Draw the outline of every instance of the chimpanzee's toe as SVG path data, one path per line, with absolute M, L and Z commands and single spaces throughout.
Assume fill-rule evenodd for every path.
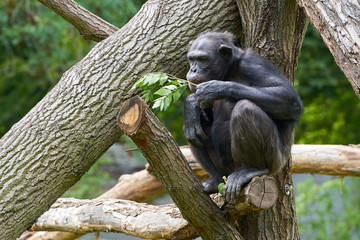
M 204 192 L 209 194 L 213 193 L 217 193 L 218 191 L 218 186 L 222 181 L 223 180 L 219 177 L 213 177 L 203 182 L 202 183 L 202 184 L 204 188 Z

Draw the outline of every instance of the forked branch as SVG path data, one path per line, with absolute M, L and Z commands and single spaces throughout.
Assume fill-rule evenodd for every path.
M 87 40 L 91 40 L 99 42 L 106 38 L 118 30 L 118 28 L 99 17 L 90 12 L 76 2 L 72 0 L 38 0 L 38 1 L 52 10 L 71 24 L 78 29 L 79 32 L 82 37 Z

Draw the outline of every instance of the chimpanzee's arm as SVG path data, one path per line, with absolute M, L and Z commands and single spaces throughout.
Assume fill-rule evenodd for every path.
M 236 82 L 222 81 L 212 80 L 198 85 L 196 90 L 197 104 L 203 108 L 207 106 L 216 100 L 221 99 L 227 99 L 236 102 L 243 99 L 246 99 L 256 104 L 272 118 L 282 120 L 298 120 L 303 110 L 302 102 L 296 92 L 291 85 L 284 84 L 264 87 L 246 86 Z
M 189 95 L 188 95 L 185 101 L 184 116 L 184 132 L 185 130 L 186 139 L 193 145 L 197 147 L 202 147 L 202 142 L 203 140 L 207 140 L 208 138 L 204 132 L 201 125 L 201 114 L 205 111 L 199 107 L 196 103 L 196 97 L 194 93 Z

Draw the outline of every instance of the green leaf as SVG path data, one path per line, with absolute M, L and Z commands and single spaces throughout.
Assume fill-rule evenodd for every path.
M 172 101 L 171 102 L 172 98 L 172 95 L 168 95 L 167 98 L 166 96 L 163 102 L 164 102 L 164 109 L 162 110 L 167 110 L 169 108 Z
M 160 108 L 161 101 L 157 100 L 155 102 L 154 100 L 154 105 L 151 107 L 154 109 Z
M 220 183 L 218 186 L 218 192 L 222 195 L 223 195 L 223 191 L 225 184 L 224 183 Z
M 160 85 L 162 85 L 167 81 L 169 80 L 169 76 L 166 74 L 161 73 L 160 78 L 159 76 L 159 81 Z
M 188 81 L 181 79 L 177 78 L 174 76 L 168 75 L 164 73 L 151 73 L 146 75 L 137 81 L 132 88 L 133 91 L 137 86 L 143 90 L 142 94 L 142 98 L 147 102 L 152 102 L 154 103 L 152 107 L 153 109 L 157 109 L 163 111 L 169 108 L 172 103 L 178 100 L 183 92 L 187 87 Z
M 172 95 L 172 102 L 176 102 L 181 96 L 182 92 L 180 91 L 175 91 Z
M 153 74 L 149 74 L 145 76 L 144 83 L 143 85 L 148 86 L 152 85 L 156 83 L 160 80 L 160 76 L 162 76 L 158 73 L 151 73 Z
M 173 91 L 179 88 L 175 85 L 169 85 L 162 87 L 171 91 Z
M 171 90 L 165 88 L 161 88 L 153 94 L 156 94 L 154 95 L 164 96 L 169 95 L 171 92 Z

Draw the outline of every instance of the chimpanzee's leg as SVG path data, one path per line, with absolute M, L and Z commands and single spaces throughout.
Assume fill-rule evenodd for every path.
M 228 177 L 228 182 L 224 189 L 226 200 L 229 201 L 235 198 L 239 193 L 243 185 L 254 177 L 266 174 L 275 174 L 283 167 L 286 160 L 282 154 L 283 146 L 280 140 L 277 127 L 273 120 L 259 107 L 250 101 L 246 100 L 241 100 L 234 106 L 230 123 L 231 143 L 231 149 L 236 171 Z
M 222 181 L 222 176 L 224 176 L 220 169 L 217 168 L 211 159 L 215 157 L 211 148 L 210 143 L 206 143 L 204 147 L 200 147 L 202 148 L 195 147 L 190 144 L 189 145 L 194 156 L 204 169 L 205 170 L 211 175 L 211 178 L 203 182 L 202 183 L 204 188 L 204 192 L 209 193 L 214 193 L 218 191 L 218 186 Z

